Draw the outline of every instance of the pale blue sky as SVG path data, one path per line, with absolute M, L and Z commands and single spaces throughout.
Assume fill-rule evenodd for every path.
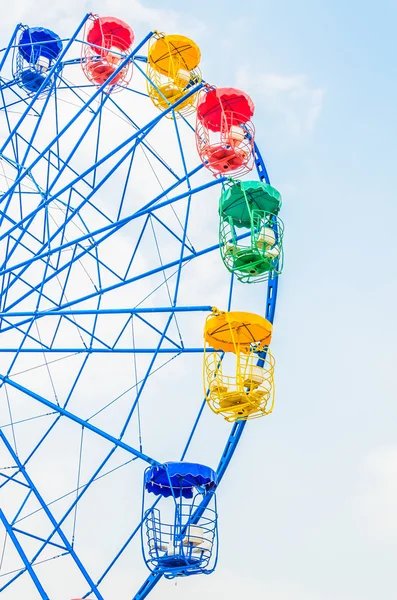
M 285 224 L 285 270 L 281 278 L 272 350 L 277 360 L 277 394 L 274 414 L 249 424 L 220 492 L 220 563 L 212 577 L 190 578 L 175 585 L 164 581 L 151 596 L 155 600 L 187 598 L 271 600 L 391 600 L 397 597 L 395 562 L 397 547 L 397 407 L 394 374 L 397 296 L 395 227 L 397 211 L 395 187 L 397 119 L 397 46 L 396 37 L 397 3 L 385 0 L 372 4 L 359 2 L 292 0 L 243 2 L 206 0 L 193 4 L 176 0 L 136 2 L 109 1 L 53 3 L 47 14 L 36 9 L 48 3 L 23 0 L 1 26 L 2 41 L 7 39 L 15 22 L 45 25 L 57 31 L 77 23 L 85 10 L 109 13 L 130 22 L 140 39 L 151 28 L 164 30 L 164 22 L 196 40 L 201 47 L 204 79 L 221 86 L 241 85 L 254 98 L 256 138 L 267 163 L 271 180 L 283 195 L 282 217 Z M 259 307 L 263 288 L 247 286 L 237 292 L 240 303 L 250 293 Z

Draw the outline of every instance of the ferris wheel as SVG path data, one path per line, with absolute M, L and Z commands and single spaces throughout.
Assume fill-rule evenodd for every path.
M 68 39 L 44 27 L 18 25 L 0 56 L 0 258 L 0 592 L 7 598 L 125 598 L 144 599 L 161 579 L 213 573 L 218 560 L 218 489 L 248 421 L 271 413 L 274 402 L 274 359 L 270 351 L 278 281 L 283 265 L 283 224 L 280 218 L 281 194 L 271 185 L 255 138 L 253 101 L 244 91 L 210 85 L 200 71 L 200 49 L 194 41 L 182 35 L 151 32 L 137 43 L 132 26 L 117 18 L 88 14 Z M 244 309 L 253 290 L 265 305 L 264 316 Z M 137 562 L 147 572 L 141 582 L 135 576 Z

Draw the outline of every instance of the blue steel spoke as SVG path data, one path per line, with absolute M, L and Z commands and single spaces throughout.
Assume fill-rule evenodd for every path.
M 171 348 L 144 347 L 132 349 L 134 348 L 106 347 L 94 347 L 90 348 L 86 347 L 70 346 L 66 347 L 55 347 L 48 351 L 61 354 L 118 354 L 172 354 L 187 353 L 194 354 L 203 352 L 203 346 L 197 347 L 192 347 L 178 346 Z M 9 347 L 0 348 L 0 352 L 5 354 L 9 353 L 28 354 L 43 353 L 43 348 L 30 348 L 15 346 L 16 347 L 8 346 Z M 3 378 L 0 374 L 0 380 Z
M 50 265 L 53 270 L 52 275 L 43 282 L 47 284 L 49 280 L 59 276 L 61 272 L 67 269 L 68 271 L 67 278 L 72 266 L 76 262 L 85 255 L 91 256 L 91 250 L 95 248 L 98 242 L 94 241 L 90 247 L 84 248 L 80 254 L 76 257 L 76 252 L 80 245 L 76 245 L 74 248 L 70 247 L 73 251 L 71 259 L 67 262 L 61 268 Z M 34 286 L 22 279 L 21 275 L 27 271 L 32 262 L 36 262 L 36 258 L 34 255 L 30 262 L 26 262 L 19 274 L 15 274 L 15 268 L 5 269 L 7 273 L 11 272 L 16 275 L 13 280 L 9 282 L 7 290 L 15 284 L 17 280 L 24 282 L 31 290 L 17 300 L 14 301 L 8 308 L 15 306 L 34 292 L 36 292 L 41 282 L 38 285 Z M 38 257 L 38 259 L 45 263 L 44 257 Z M 54 305 L 58 303 L 48 298 Z M 52 252 L 46 254 L 46 257 L 52 255 Z
M 146 383 L 151 372 L 157 357 L 158 351 L 162 349 L 161 346 L 166 335 L 168 329 L 174 316 L 175 316 L 175 312 L 172 312 L 169 317 L 164 328 L 164 330 L 157 347 L 155 353 L 154 353 L 142 382 L 141 386 L 138 391 L 136 398 L 128 415 L 121 433 L 121 438 L 127 429 L 128 425 L 130 421 L 134 411 L 138 403 Z M 174 296 L 173 306 L 175 306 L 177 300 L 179 285 L 176 285 L 175 289 Z M 188 209 L 187 211 L 187 215 L 186 219 L 188 219 Z M 183 245 L 182 247 L 182 257 L 183 255 Z
M 0 374 L 0 380 L 35 400 L 67 418 L 81 426 L 85 427 L 94 433 L 126 451 L 152 465 L 156 465 L 160 464 L 156 460 L 138 451 L 129 445 L 118 439 L 106 432 L 58 405 L 48 400 L 42 396 L 12 380 L 8 377 Z M 0 437 L 2 437 L 4 442 L 4 435 L 0 430 Z

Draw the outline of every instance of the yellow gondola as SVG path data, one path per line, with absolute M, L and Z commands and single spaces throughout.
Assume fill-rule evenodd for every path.
M 198 68 L 201 56 L 200 48 L 191 40 L 184 36 L 155 33 L 151 40 L 148 51 L 147 74 L 148 78 L 147 83 L 148 94 L 155 106 L 162 111 L 179 101 L 189 90 L 193 86 L 201 81 L 201 74 Z M 194 111 L 194 106 L 197 94 L 193 94 L 179 104 L 176 113 L 187 115 Z M 168 116 L 173 117 L 172 111 Z
M 204 334 L 205 343 L 204 364 L 204 381 L 205 397 L 210 408 L 217 414 L 222 414 L 227 421 L 231 422 L 256 418 L 271 413 L 274 403 L 274 360 L 268 347 L 272 333 L 272 324 L 263 317 L 251 313 L 241 312 L 218 312 L 215 308 L 213 312 L 206 320 Z M 221 352 L 226 352 L 224 359 Z

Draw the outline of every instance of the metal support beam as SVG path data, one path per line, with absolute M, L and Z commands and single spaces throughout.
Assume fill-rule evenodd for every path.
M 27 572 L 28 572 L 38 592 L 43 600 L 50 600 L 49 595 L 45 591 L 38 578 L 36 574 L 17 537 L 13 529 L 6 519 L 4 512 L 0 508 L 0 518 L 6 530 L 8 535 L 11 540 L 23 563 Z
M 153 466 L 159 465 L 159 462 L 144 454 L 138 451 L 132 447 L 97 427 L 93 425 L 89 422 L 75 415 L 69 411 L 48 400 L 25 387 L 17 383 L 8 377 L 0 374 L 0 380 L 49 408 L 74 422 L 104 438 L 113 444 L 123 449 Z
M 151 573 L 140 588 L 136 595 L 135 594 L 132 600 L 142 600 L 147 597 L 147 596 L 153 589 L 157 583 L 158 583 L 162 576 L 161 572 L 156 572 Z
M 42 311 L 20 311 L 0 312 L 0 318 L 25 317 L 32 317 L 36 318 L 65 315 L 69 316 L 74 315 L 114 315 L 125 314 L 130 315 L 147 313 L 151 314 L 160 313 L 198 312 L 211 312 L 213 307 L 209 305 L 202 305 L 200 306 L 190 306 L 150 307 L 125 308 L 105 309 L 63 309 L 58 309 Z

